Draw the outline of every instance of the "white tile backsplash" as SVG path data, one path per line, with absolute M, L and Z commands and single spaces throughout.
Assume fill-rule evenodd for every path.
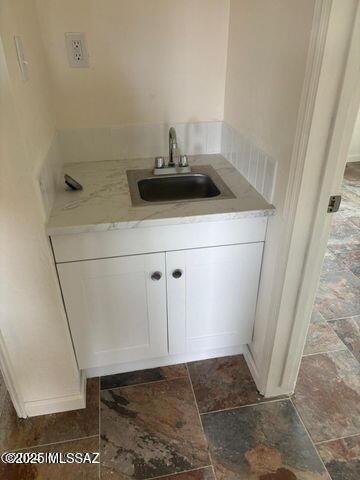
M 248 139 L 226 123 L 222 122 L 221 137 L 221 153 L 249 182 L 258 192 L 262 194 L 269 203 L 272 203 L 275 187 L 277 168 L 277 162 L 269 156 Z
M 88 161 L 94 161 L 148 157 L 168 154 L 168 131 L 170 126 L 174 126 L 177 133 L 179 147 L 182 152 L 190 155 L 212 153 L 219 153 L 221 146 L 221 134 L 222 122 L 196 122 L 192 123 L 154 124 L 127 125 L 104 128 L 74 129 L 63 129 L 59 131 L 59 135 L 64 163 L 68 163 Z
M 258 152 L 255 146 L 251 144 L 250 147 L 250 160 L 249 165 L 248 180 L 256 189 L 256 180 L 257 170 Z
M 220 153 L 221 149 L 221 136 L 222 122 L 207 122 L 206 145 L 206 153 L 213 154 Z
M 266 166 L 264 182 L 263 191 L 263 195 L 265 199 L 271 199 L 267 201 L 273 201 L 276 180 L 277 170 L 277 162 L 273 159 L 270 157 L 267 158 Z
M 264 184 L 266 165 L 266 157 L 259 155 L 258 154 L 257 165 L 257 171 L 256 175 L 255 184 L 256 188 L 258 191 L 263 193 L 264 188 Z
M 184 153 L 191 155 L 207 153 L 207 144 L 206 146 L 207 138 L 207 123 L 187 123 L 189 124 L 184 124 L 183 129 L 184 133 L 179 135 L 178 141 L 180 149 L 183 144 Z
M 60 152 L 58 134 L 55 134 L 47 154 L 40 169 L 38 178 L 39 186 L 43 202 L 43 205 L 46 217 L 47 219 L 53 205 L 57 189 L 63 180 L 62 175 L 62 169 L 63 165 L 62 156 Z
M 232 129 L 223 122 L 222 121 L 221 136 L 221 153 L 224 157 L 230 161 L 230 158 L 232 150 Z M 235 147 L 234 150 L 236 150 Z

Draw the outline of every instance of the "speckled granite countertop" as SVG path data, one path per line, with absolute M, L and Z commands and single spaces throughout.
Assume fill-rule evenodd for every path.
M 274 214 L 274 207 L 267 202 L 231 164 L 220 155 L 193 155 L 189 160 L 190 165 L 211 165 L 217 172 L 236 196 L 230 199 L 183 202 L 164 204 L 151 204 L 143 206 L 132 206 L 128 184 L 126 170 L 152 168 L 154 159 L 139 159 L 66 164 L 64 170 L 81 183 L 84 187 L 82 191 L 72 191 L 62 190 L 57 193 L 52 211 L 47 226 L 48 235 L 57 235 L 142 227 L 211 221 L 219 221 L 258 216 L 268 216 Z

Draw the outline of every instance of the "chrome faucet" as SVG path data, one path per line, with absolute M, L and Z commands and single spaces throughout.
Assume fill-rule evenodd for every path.
M 176 156 L 178 147 L 177 143 L 177 139 L 176 132 L 174 127 L 169 128 L 169 157 L 168 166 L 170 167 L 174 167 L 175 165 L 174 159 Z
M 164 157 L 160 156 L 155 158 L 155 166 L 153 172 L 154 175 L 168 175 L 180 173 L 190 173 L 191 169 L 189 165 L 187 155 L 179 155 L 177 139 L 176 131 L 174 127 L 169 128 L 169 157 L 167 165 Z M 178 155 L 179 157 L 177 164 L 175 163 L 175 159 Z

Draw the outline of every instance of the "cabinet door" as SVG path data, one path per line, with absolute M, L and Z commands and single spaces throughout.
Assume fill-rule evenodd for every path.
M 171 354 L 215 349 L 245 344 L 251 342 L 262 259 L 263 243 L 245 244 L 171 252 L 166 253 L 167 273 L 169 341 L 169 350 Z
M 58 264 L 57 266 L 73 339 L 80 368 L 98 367 L 114 363 L 124 362 L 167 355 L 167 333 L 165 253 L 156 254 L 142 255 Z M 161 279 L 150 278 L 154 272 L 161 272 Z

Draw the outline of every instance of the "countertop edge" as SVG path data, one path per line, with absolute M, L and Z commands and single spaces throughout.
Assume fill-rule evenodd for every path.
M 102 232 L 129 229 L 176 225 L 207 222 L 228 221 L 245 218 L 267 217 L 276 215 L 276 209 L 271 204 L 271 208 L 260 210 L 255 210 L 235 212 L 229 212 L 179 217 L 173 217 L 157 219 L 147 219 L 136 221 L 125 221 L 110 223 L 104 223 L 83 225 L 67 226 L 51 227 L 45 226 L 46 232 L 48 236 L 68 235 L 96 232 Z

